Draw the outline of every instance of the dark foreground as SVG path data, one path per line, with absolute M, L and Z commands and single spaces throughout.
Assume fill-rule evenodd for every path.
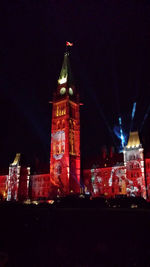
M 109 266 L 113 267 L 132 266 L 150 266 L 150 209 L 104 208 L 61 208 L 57 207 L 53 208 L 52 205 L 30 205 L 12 204 L 8 204 L 0 205 L 0 266 L 12 266 L 16 267 L 29 266 L 35 267 L 56 266 L 86 267 L 91 266 Z

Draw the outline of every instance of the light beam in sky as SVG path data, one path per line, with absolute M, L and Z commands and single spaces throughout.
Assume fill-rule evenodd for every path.
M 132 116 L 131 115 L 133 121 L 134 118 L 136 109 L 136 102 L 133 103 Z
M 120 153 L 122 151 L 126 143 L 126 139 L 127 137 L 125 133 L 123 132 L 122 127 L 122 120 L 120 116 L 118 120 L 119 120 L 119 126 L 114 126 L 113 130 L 115 134 L 121 141 Z
M 131 121 L 129 131 L 132 131 L 133 125 L 133 121 L 135 116 L 136 106 L 136 102 L 134 102 L 133 105 L 131 116 Z

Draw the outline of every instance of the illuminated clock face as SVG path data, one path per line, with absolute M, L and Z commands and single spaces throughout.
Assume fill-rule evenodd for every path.
M 65 94 L 66 90 L 65 86 L 64 88 L 63 86 L 60 90 L 60 94 L 62 95 Z
M 73 95 L 73 90 L 70 86 L 69 90 L 69 94 L 72 95 Z

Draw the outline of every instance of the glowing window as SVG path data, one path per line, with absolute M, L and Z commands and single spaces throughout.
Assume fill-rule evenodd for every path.
M 63 105 L 62 110 L 62 115 L 65 115 L 66 113 L 65 107 Z
M 56 110 L 56 116 L 59 116 L 59 107 L 57 105 Z
M 58 110 L 59 117 L 60 116 L 62 115 L 61 107 L 59 107 Z

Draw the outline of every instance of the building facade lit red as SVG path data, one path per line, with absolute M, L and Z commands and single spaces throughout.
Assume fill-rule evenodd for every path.
M 29 199 L 33 200 L 44 199 L 51 199 L 57 196 L 65 196 L 71 193 L 77 194 L 81 192 L 86 194 L 90 194 L 93 197 L 100 197 L 102 196 L 107 198 L 114 197 L 121 195 L 132 196 L 140 196 L 146 199 L 150 197 L 150 158 L 144 158 L 144 152 L 139 137 L 138 132 L 130 132 L 129 139 L 127 145 L 124 147 L 122 156 L 116 160 L 111 150 L 111 160 L 108 165 L 108 161 L 106 153 L 103 154 L 103 160 L 99 159 L 99 164 L 92 164 L 82 170 L 83 175 L 82 180 L 82 187 L 80 183 L 80 108 L 79 95 L 74 83 L 71 71 L 68 52 L 65 52 L 64 58 L 59 78 L 57 87 L 53 95 L 52 106 L 51 143 L 50 154 L 50 168 L 48 173 L 42 173 L 30 174 L 30 167 L 23 167 L 19 164 L 20 158 L 20 154 L 17 154 L 12 164 L 10 164 L 8 174 L 2 175 L 0 177 L 0 198 L 9 201 L 23 201 Z
M 54 93 L 52 105 L 52 115 L 51 138 L 50 168 L 50 174 L 51 190 L 59 191 L 60 195 L 65 195 L 71 192 L 78 193 L 80 192 L 80 118 L 79 109 L 80 105 L 79 100 L 79 96 L 73 81 L 70 65 L 68 52 L 65 52 L 64 59 L 60 75 L 58 81 L 58 86 L 56 92 Z
M 145 159 L 144 163 L 144 157 L 142 145 L 140 143 L 138 132 L 130 132 L 128 143 L 126 147 L 124 147 L 123 154 L 123 160 L 114 164 L 114 165 L 107 167 L 107 166 L 99 168 L 94 168 L 83 170 L 84 176 L 85 190 L 90 193 L 95 197 L 100 196 L 113 197 L 121 195 L 134 196 L 140 196 L 146 199 L 150 194 L 150 159 Z

